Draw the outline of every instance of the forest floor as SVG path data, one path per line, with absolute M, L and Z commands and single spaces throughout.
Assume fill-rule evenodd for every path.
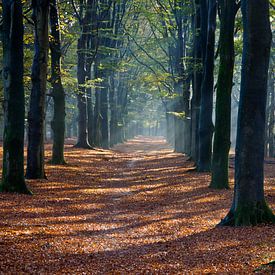
M 176 274 L 203 274 L 207 273 L 238 274 L 250 274 L 262 265 L 275 259 L 275 228 L 271 226 L 246 227 L 242 228 L 214 227 L 226 214 L 230 206 L 233 193 L 232 189 L 223 191 L 212 190 L 208 188 L 210 177 L 208 173 L 198 173 L 193 170 L 193 164 L 182 155 L 174 153 L 162 138 L 138 137 L 110 150 L 82 150 L 74 148 L 70 144 L 66 144 L 66 154 L 67 166 L 58 166 L 46 165 L 48 180 L 28 181 L 28 185 L 33 192 L 34 196 L 7 194 L 0 194 L 0 274 Z M 266 195 L 268 203 L 274 210 L 275 206 L 274 186 L 275 182 L 275 159 L 267 161 L 265 166 L 266 174 Z M 272 274 L 271 269 L 261 268 L 258 274 Z M 46 158 L 50 159 L 50 145 L 46 145 Z M 232 187 L 233 160 L 230 169 Z

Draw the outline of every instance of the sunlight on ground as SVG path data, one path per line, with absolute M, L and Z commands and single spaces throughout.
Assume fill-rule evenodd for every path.
M 192 272 L 196 274 L 220 272 L 227 272 L 231 274 L 250 273 L 259 265 L 275 258 L 274 227 L 264 226 L 241 228 L 215 228 L 216 224 L 225 216 L 231 204 L 232 190 L 212 190 L 208 188 L 210 177 L 207 173 L 200 174 L 193 171 L 193 164 L 180 154 L 173 153 L 164 140 L 139 137 L 122 145 L 116 146 L 114 151 L 108 150 L 81 150 L 66 146 L 66 159 L 68 164 L 64 166 L 55 166 L 47 164 L 48 181 L 27 181 L 35 195 L 31 196 L 6 194 L 0 194 L 0 253 L 5 256 L 1 260 L 0 271 L 8 270 L 15 274 L 42 272 L 50 274 L 57 273 L 63 274 L 96 273 L 104 274 L 114 272 L 126 274 L 141 273 L 161 273 Z M 266 164 L 267 200 L 271 206 L 275 207 L 274 194 L 274 166 Z M 230 169 L 232 187 L 233 170 Z M 46 155 L 50 156 L 49 147 Z

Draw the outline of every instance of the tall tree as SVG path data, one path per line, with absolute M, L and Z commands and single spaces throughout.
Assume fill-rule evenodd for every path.
M 87 45 L 88 49 L 88 53 L 86 65 L 87 76 L 87 80 L 92 80 L 94 77 L 94 71 L 92 71 L 93 65 L 94 62 L 97 54 L 98 46 L 98 23 L 97 8 L 98 0 L 93 0 L 91 3 L 92 7 L 91 8 L 91 16 L 90 29 L 90 33 L 88 37 L 88 41 Z M 92 147 L 95 143 L 95 133 L 94 116 L 93 95 L 93 91 L 92 86 L 88 87 L 86 92 L 87 94 L 87 122 L 88 138 L 88 142 Z
M 203 14 L 202 19 L 206 16 L 204 13 L 207 9 L 208 14 L 207 33 L 207 40 L 206 47 L 204 51 L 204 63 L 203 80 L 201 90 L 201 104 L 200 108 L 199 129 L 199 156 L 197 166 L 198 171 L 210 171 L 211 167 L 212 146 L 213 124 L 212 120 L 213 104 L 213 94 L 214 72 L 214 60 L 215 40 L 216 18 L 217 5 L 216 0 L 208 0 L 208 8 L 205 10 L 206 2 L 207 1 L 203 0 L 201 2 L 201 13 Z M 204 24 L 206 20 L 202 20 L 201 23 Z M 203 29 L 202 32 L 204 34 Z
M 87 95 L 85 86 L 86 78 L 90 76 L 87 73 L 87 54 L 89 39 L 91 32 L 91 22 L 92 14 L 93 0 L 87 0 L 87 2 L 81 0 L 80 7 L 80 11 L 77 15 L 81 29 L 81 34 L 78 40 L 77 49 L 78 58 L 77 65 L 77 69 L 78 91 L 77 96 L 78 118 L 78 139 L 75 147 L 90 149 L 91 147 L 88 141 L 87 120 L 88 122 L 87 105 Z
M 32 86 L 30 100 L 30 106 L 28 118 L 28 147 L 27 166 L 26 177 L 30 179 L 46 178 L 44 167 L 44 131 L 45 109 L 45 100 L 47 80 L 48 53 L 49 43 L 48 27 L 49 7 L 49 0 L 33 0 L 32 3 L 34 27 L 35 45 L 35 52 L 32 67 L 32 74 L 31 78 L 32 82 Z
M 111 0 L 100 0 L 100 14 L 99 31 L 100 33 L 99 44 L 101 48 L 99 52 L 100 67 L 98 68 L 99 76 L 102 79 L 100 93 L 100 115 L 101 123 L 100 121 L 101 131 L 101 138 L 102 136 L 101 146 L 106 149 L 109 148 L 109 104 L 108 100 L 109 92 L 109 83 L 110 67 L 109 62 L 110 54 L 107 49 L 111 49 L 112 43 L 111 37 L 112 35 L 111 31 L 112 25 L 112 11 L 115 15 L 116 9 L 112 9 L 112 5 L 113 1 Z
M 221 221 L 221 225 L 254 225 L 264 222 L 275 222 L 275 218 L 271 210 L 267 205 L 264 196 L 264 177 L 263 173 L 264 157 L 264 138 L 267 86 L 268 71 L 271 40 L 271 33 L 269 17 L 269 0 L 242 0 L 241 5 L 242 9 L 244 33 L 243 34 L 243 48 L 242 73 L 240 99 L 238 119 L 235 167 L 235 184 L 233 201 L 232 206 L 227 216 Z
M 184 91 L 185 93 L 184 84 L 185 69 L 184 66 L 184 50 L 185 52 L 184 43 L 184 24 L 186 20 L 183 10 L 184 2 L 186 1 L 175 1 L 173 7 L 171 7 L 174 14 L 175 20 L 175 25 L 176 31 L 174 36 L 175 42 L 173 49 L 172 56 L 173 64 L 175 75 L 174 87 L 174 91 L 176 95 L 174 105 L 174 112 L 179 115 L 175 115 L 175 119 L 174 123 L 175 129 L 175 151 L 183 153 L 185 152 L 184 140 L 185 141 L 184 123 L 183 118 L 186 114 L 185 112 Z M 183 116 L 179 114 L 184 114 Z
M 25 184 L 24 173 L 24 130 L 25 110 L 23 76 L 24 69 L 23 66 L 23 34 L 24 30 L 23 23 L 22 4 L 21 0 L 3 0 L 3 27 L 2 31 L 3 41 L 3 71 L 4 93 L 4 138 L 3 147 L 4 151 L 3 160 L 3 166 L 2 181 L 0 187 L 0 191 L 16 192 L 29 194 L 30 192 Z
M 54 107 L 54 112 L 52 121 L 51 125 L 53 132 L 53 139 L 52 158 L 51 162 L 54 164 L 65 164 L 64 155 L 64 149 L 65 127 L 65 92 L 62 84 L 61 75 L 61 51 L 60 30 L 57 0 L 51 0 L 50 11 L 50 15 L 51 37 L 50 41 L 51 59 L 51 77 L 52 91 L 51 96 L 53 97 Z
M 230 142 L 231 116 L 231 95 L 234 64 L 234 33 L 235 17 L 238 7 L 235 1 L 229 0 L 223 0 L 219 2 L 220 8 L 220 36 L 219 45 L 220 59 L 216 98 L 216 112 L 215 127 L 213 152 L 211 172 L 212 170 L 212 179 L 210 187 L 220 189 L 225 188 L 229 188 L 228 177 L 228 157 L 231 143 Z
M 201 32 L 200 27 L 201 21 L 200 0 L 194 0 L 194 8 L 193 31 L 193 65 L 193 82 L 192 87 L 193 91 L 191 103 L 191 157 L 196 163 L 198 159 L 198 153 L 199 137 L 198 133 L 199 127 L 199 121 L 200 99 L 201 95 L 202 73 L 202 57 L 201 36 Z

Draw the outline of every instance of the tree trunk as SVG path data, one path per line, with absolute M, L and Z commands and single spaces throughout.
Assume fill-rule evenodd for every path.
M 216 106 L 215 130 L 213 151 L 212 166 L 212 179 L 210 185 L 211 188 L 222 189 L 229 189 L 228 176 L 228 156 L 230 148 L 231 111 L 231 98 L 232 84 L 234 65 L 234 30 L 235 16 L 237 11 L 237 7 L 235 1 L 229 0 L 222 0 L 220 3 L 221 18 L 220 23 L 220 45 L 219 43 L 220 59 L 219 72 L 217 85 Z
M 16 0 L 12 1 L 3 1 L 3 71 L 4 93 L 4 119 L 3 164 L 2 181 L 0 187 L 0 191 L 9 192 L 16 192 L 30 194 L 30 192 L 25 184 L 24 173 L 24 128 L 25 110 L 24 93 L 23 74 L 24 70 L 23 65 L 23 24 L 22 5 L 21 1 Z
M 88 139 L 88 143 L 92 146 L 93 146 L 95 142 L 94 139 L 94 130 L 95 132 L 94 125 L 94 114 L 92 96 L 93 98 L 92 92 L 92 88 L 90 87 L 88 88 L 87 89 L 87 121 Z M 87 72 L 88 80 L 91 80 L 92 78 L 92 74 L 91 67 L 92 69 L 92 65 L 89 61 L 89 63 L 87 66 Z
M 181 153 L 185 153 L 184 150 L 184 141 L 185 139 L 184 134 L 185 136 L 184 129 L 184 119 L 181 114 L 183 114 L 183 100 L 182 96 L 183 94 L 182 85 L 177 85 L 176 83 L 175 88 L 175 93 L 177 94 L 177 98 L 175 99 L 174 108 L 174 112 L 176 113 L 174 116 L 174 124 L 175 130 L 174 128 L 175 137 L 175 152 Z
M 201 35 L 200 26 L 201 22 L 200 9 L 199 0 L 195 1 L 196 7 L 194 22 L 194 44 L 193 42 L 194 48 L 194 64 L 193 83 L 192 87 L 193 89 L 193 93 L 191 103 L 191 157 L 196 163 L 198 159 L 198 149 L 199 137 L 198 133 L 199 127 L 199 121 L 200 99 L 201 95 L 202 73 L 202 68 L 201 70 L 202 62 L 202 58 Z
M 94 138 L 95 146 L 101 147 L 102 136 L 101 133 L 101 117 L 100 110 L 101 102 L 100 104 L 101 98 L 101 92 L 100 87 L 96 87 L 95 90 L 95 98 L 94 117 Z M 96 58 L 94 66 L 95 76 L 96 80 L 97 79 L 101 77 L 100 75 L 98 58 Z
M 119 143 L 123 143 L 125 140 L 125 126 L 126 128 L 124 117 L 126 112 L 125 111 L 127 103 L 127 92 L 124 81 L 123 77 L 120 74 L 119 78 L 119 82 L 117 92 L 117 119 L 118 123 L 117 134 L 117 142 Z
M 213 104 L 213 93 L 214 71 L 214 58 L 215 40 L 216 18 L 216 0 L 209 0 L 208 7 L 208 21 L 207 36 L 206 55 L 205 53 L 203 80 L 201 91 L 201 103 L 199 123 L 199 156 L 197 168 L 198 171 L 203 172 L 210 171 L 211 167 L 212 146 L 213 124 L 212 120 Z
M 103 77 L 103 82 L 101 83 L 102 87 L 100 93 L 101 100 L 100 103 L 101 125 L 102 143 L 101 141 L 102 148 L 107 149 L 109 148 L 109 130 L 108 111 L 109 107 L 108 100 L 108 96 L 109 86 L 107 74 L 105 70 L 104 71 L 102 75 Z
M 46 178 L 44 167 L 44 143 L 45 99 L 47 79 L 48 51 L 49 45 L 48 30 L 49 0 L 32 0 L 33 14 L 33 18 L 35 26 L 35 54 L 32 67 L 32 87 L 30 99 L 30 107 L 28 119 L 29 126 L 28 129 L 28 148 L 27 165 L 26 178 L 33 179 Z
M 51 38 L 50 42 L 51 58 L 51 72 L 52 94 L 54 105 L 54 111 L 53 118 L 51 124 L 52 129 L 53 133 L 53 140 L 52 157 L 51 164 L 65 164 L 64 155 L 65 124 L 65 94 L 61 78 L 61 48 L 58 11 L 57 2 L 56 0 L 51 0 L 50 11 Z
M 269 113 L 268 117 L 269 119 L 267 124 L 268 132 L 268 156 L 274 158 L 275 156 L 274 147 L 274 143 L 275 139 L 274 134 L 275 114 L 275 99 L 274 82 L 274 78 L 273 73 L 274 67 L 271 67 L 270 70 L 269 79 L 269 83 L 270 103 L 268 107 L 269 111 L 267 112 Z
M 191 82 L 188 78 L 185 82 L 184 87 L 183 97 L 184 113 L 183 125 L 184 139 L 184 153 L 189 156 L 191 155 L 191 137 L 190 110 L 190 86 Z
M 110 108 L 110 145 L 111 147 L 117 144 L 117 123 L 118 125 L 117 118 L 117 106 L 116 91 L 116 87 L 115 83 L 116 83 L 115 77 L 115 73 L 114 72 L 111 74 L 110 81 L 110 92 L 109 96 Z
M 175 73 L 177 78 L 174 84 L 174 92 L 176 95 L 174 106 L 174 112 L 176 113 L 174 118 L 175 134 L 175 152 L 184 153 L 184 145 L 185 137 L 183 116 L 185 109 L 184 109 L 186 102 L 184 102 L 184 90 L 183 88 L 185 73 L 183 61 L 184 57 L 184 43 L 183 38 L 184 34 L 183 29 L 183 13 L 182 15 L 183 7 L 183 1 L 175 1 L 175 10 L 174 15 L 176 20 L 177 28 L 177 32 L 175 36 L 175 45 L 174 52 L 172 51 L 173 56 L 174 54 L 174 65 L 173 63 Z
M 271 34 L 269 16 L 269 0 L 242 0 L 243 25 L 244 29 L 242 69 L 242 73 L 240 99 L 238 118 L 236 151 L 235 168 L 235 183 L 233 203 L 229 214 L 221 221 L 220 225 L 231 225 L 235 226 L 248 225 L 254 225 L 265 222 L 275 222 L 275 218 L 271 210 L 267 205 L 264 196 L 264 189 L 263 185 L 264 181 L 263 169 L 264 163 L 264 135 L 266 106 L 268 69 L 271 39 Z
M 80 148 L 87 149 L 91 149 L 91 147 L 89 143 L 88 143 L 87 120 L 87 101 L 86 90 L 84 86 L 85 84 L 86 73 L 85 68 L 85 62 L 86 40 L 86 34 L 84 34 L 84 29 L 83 32 L 80 37 L 78 41 L 78 48 L 77 46 L 78 54 L 77 72 L 78 86 L 77 103 L 78 111 L 78 138 L 75 147 Z

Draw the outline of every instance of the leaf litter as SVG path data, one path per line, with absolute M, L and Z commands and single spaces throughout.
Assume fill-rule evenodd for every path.
M 213 190 L 209 188 L 210 174 L 194 172 L 193 165 L 184 155 L 174 153 L 162 138 L 138 137 L 123 144 L 118 145 L 112 150 L 84 150 L 73 148 L 71 144 L 67 144 L 65 150 L 67 165 L 61 166 L 46 165 L 48 180 L 33 180 L 27 182 L 34 195 L 30 196 L 14 194 L 0 194 L 0 274 L 189 274 L 250 274 L 257 269 L 262 274 L 271 274 L 271 269 L 258 269 L 271 261 L 275 258 L 274 226 L 264 225 L 253 227 L 230 228 L 226 227 L 216 228 L 216 224 L 226 215 L 231 203 L 233 192 L 233 168 L 230 169 L 231 190 Z M 268 203 L 274 209 L 275 204 L 274 193 L 275 175 L 273 162 L 266 162 L 265 167 L 266 180 L 265 190 Z M 46 145 L 46 159 L 50 159 L 50 145 Z

